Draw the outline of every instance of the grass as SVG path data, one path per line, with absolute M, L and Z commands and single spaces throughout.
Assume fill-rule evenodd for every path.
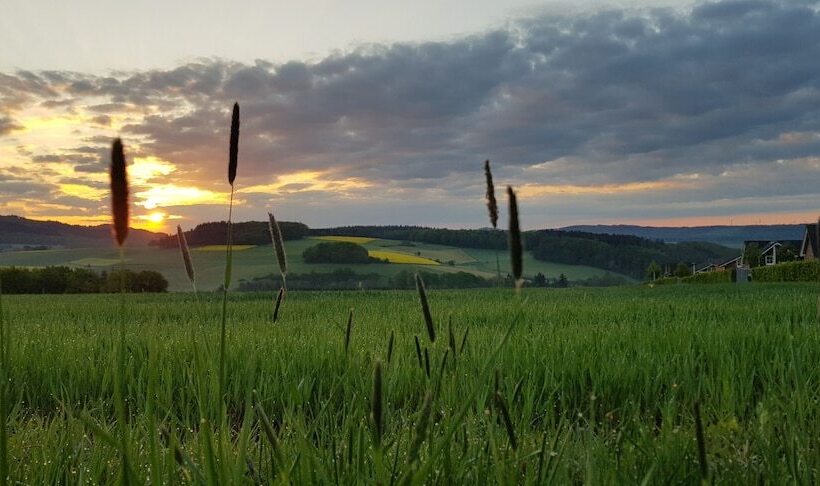
M 416 291 L 376 292 L 290 292 L 277 324 L 270 325 L 271 295 L 233 294 L 228 310 L 231 326 L 225 358 L 228 436 L 213 424 L 199 422 L 208 397 L 199 384 L 215 378 L 213 367 L 198 367 L 192 340 L 192 329 L 204 344 L 218 342 L 221 296 L 202 295 L 201 307 L 195 307 L 192 294 L 127 295 L 127 364 L 124 384 L 132 465 L 139 480 L 199 482 L 398 482 L 402 479 L 433 483 L 676 483 L 699 484 L 704 470 L 715 483 L 818 482 L 819 393 L 820 329 L 816 324 L 816 284 L 717 285 L 550 290 L 524 289 L 525 306 L 515 304 L 510 289 L 428 292 L 430 314 L 442 338 L 430 344 Z M 116 355 L 119 295 L 51 296 L 3 296 L 4 324 L 14 329 L 14 346 L 9 349 L 9 463 L 12 480 L 27 483 L 113 483 L 121 472 L 118 451 L 79 418 L 84 415 L 109 434 L 117 430 L 111 362 Z M 417 358 L 414 337 L 419 336 L 430 365 L 429 378 Z M 376 360 L 380 361 L 381 406 L 372 401 Z M 345 322 L 354 308 L 354 321 L 345 353 Z M 698 440 L 694 403 L 698 403 L 702 440 Z M 465 347 L 451 346 L 469 329 Z M 387 359 L 390 334 L 395 338 L 391 359 Z M 448 316 L 452 316 L 452 338 L 448 338 Z M 507 344 L 497 347 L 510 328 Z

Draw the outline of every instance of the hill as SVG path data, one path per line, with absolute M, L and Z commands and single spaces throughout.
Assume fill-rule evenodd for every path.
M 487 279 L 497 276 L 497 256 L 502 277 L 509 272 L 509 259 L 504 252 L 497 253 L 493 250 L 465 248 L 417 242 L 367 238 L 357 240 L 371 255 L 392 262 L 359 264 L 307 263 L 302 258 L 303 251 L 323 241 L 317 237 L 284 241 L 288 259 L 289 280 L 293 275 L 326 274 L 346 269 L 354 271 L 359 279 L 376 275 L 373 279 L 368 278 L 371 289 L 390 286 L 389 280 L 404 272 L 433 272 L 439 274 L 451 274 L 463 272 Z M 40 267 L 62 265 L 99 271 L 110 271 L 119 267 L 118 250 L 109 242 L 107 248 L 87 248 L 0 252 L 0 266 Z M 129 248 L 125 253 L 125 268 L 136 271 L 153 270 L 160 272 L 169 282 L 170 291 L 186 291 L 191 288 L 186 276 L 179 250 L 175 248 L 164 249 L 155 245 Z M 242 283 L 278 274 L 278 268 L 270 242 L 263 245 L 244 245 L 234 248 L 233 261 L 233 282 L 238 288 Z M 225 245 L 207 245 L 192 248 L 191 254 L 196 273 L 197 288 L 204 291 L 217 289 L 223 280 L 225 264 Z M 603 279 L 607 271 L 587 266 L 555 263 L 535 259 L 528 251 L 524 257 L 524 274 L 530 279 L 539 272 L 554 280 L 562 273 L 573 283 L 590 279 Z
M 29 247 L 70 248 L 98 248 L 110 246 L 112 241 L 110 225 L 84 226 L 67 224 L 54 221 L 39 221 L 11 215 L 0 216 L 0 249 L 9 249 Z M 144 246 L 165 234 L 130 228 L 127 246 Z
M 638 279 L 643 278 L 646 269 L 652 261 L 664 266 L 673 266 L 678 263 L 695 264 L 726 260 L 738 255 L 737 249 L 707 242 L 691 242 L 669 243 L 637 236 L 557 230 L 524 231 L 525 250 L 536 260 L 569 265 L 582 265 L 622 274 Z M 313 235 L 335 235 L 358 236 L 420 242 L 476 249 L 505 250 L 507 246 L 507 233 L 499 230 L 473 229 L 463 229 L 459 230 L 410 226 L 354 226 L 310 230 Z
M 653 240 L 662 240 L 669 243 L 701 241 L 714 243 L 735 248 L 740 248 L 744 240 L 764 240 L 768 241 L 783 240 L 797 240 L 803 238 L 804 224 L 785 224 L 783 225 L 709 226 L 687 227 L 658 227 L 627 225 L 579 225 L 560 228 L 564 231 L 583 232 L 597 234 L 632 235 Z

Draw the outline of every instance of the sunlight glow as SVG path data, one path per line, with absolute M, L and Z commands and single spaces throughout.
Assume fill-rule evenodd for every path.
M 634 182 L 622 184 L 584 185 L 576 185 L 568 184 L 564 185 L 556 184 L 526 184 L 520 187 L 518 192 L 521 197 L 534 197 L 554 195 L 588 195 L 611 194 L 641 192 L 680 189 L 684 187 L 685 183 L 674 181 L 649 181 L 647 182 Z
M 362 189 L 371 187 L 371 183 L 362 179 L 354 178 L 333 179 L 328 172 L 316 171 L 303 171 L 294 173 L 278 176 L 275 183 L 255 185 L 243 188 L 238 192 L 247 193 L 267 193 L 280 192 L 291 193 L 307 191 L 331 191 L 337 193 L 343 193 L 355 189 Z
M 135 194 L 135 204 L 146 209 L 154 209 L 158 207 L 179 206 L 184 206 L 202 204 L 227 204 L 229 200 L 229 193 L 219 193 L 194 187 L 181 187 L 174 184 L 165 184 L 163 185 L 155 185 L 144 191 L 140 191 Z

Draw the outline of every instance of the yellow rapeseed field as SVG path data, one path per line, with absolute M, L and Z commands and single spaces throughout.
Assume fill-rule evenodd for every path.
M 348 242 L 358 244 L 365 244 L 371 242 L 376 238 L 365 237 L 347 236 L 319 236 L 313 238 L 327 241 L 344 242 Z
M 371 257 L 382 259 L 387 259 L 390 263 L 405 264 L 437 265 L 439 265 L 439 263 L 433 260 L 423 257 L 390 251 L 376 250 L 369 250 L 368 253 Z

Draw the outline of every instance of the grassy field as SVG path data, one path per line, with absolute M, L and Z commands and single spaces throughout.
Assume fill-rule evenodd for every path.
M 388 278 L 401 270 L 443 272 L 465 271 L 487 278 L 496 276 L 495 251 L 467 249 L 438 245 L 352 237 L 322 237 L 361 244 L 379 258 L 388 258 L 394 262 L 390 264 L 305 264 L 300 256 L 307 247 L 317 244 L 321 240 L 312 238 L 285 242 L 290 273 L 328 272 L 341 268 L 350 268 L 359 273 L 374 273 Z M 103 270 L 115 269 L 119 263 L 119 253 L 115 248 L 76 249 L 0 252 L 0 266 L 32 267 L 54 265 L 64 265 Z M 154 270 L 162 273 L 169 282 L 169 291 L 190 291 L 190 285 L 186 279 L 179 251 L 175 249 L 160 249 L 153 247 L 133 247 L 126 249 L 126 268 L 134 270 Z M 235 283 L 244 278 L 248 280 L 278 272 L 272 247 L 268 245 L 258 246 L 243 245 L 234 247 L 233 273 Z M 223 280 L 225 261 L 225 249 L 224 244 L 193 248 L 192 257 L 197 273 L 198 286 L 202 290 L 215 290 Z M 555 264 L 536 260 L 527 252 L 524 263 L 527 277 L 540 272 L 554 279 L 562 272 L 571 280 L 603 275 L 603 270 L 590 267 Z M 509 270 L 509 258 L 505 252 L 499 252 L 502 275 L 506 275 Z M 455 265 L 446 265 L 451 259 Z
M 227 415 L 219 415 L 214 389 L 220 299 L 186 294 L 109 296 L 3 296 L 2 312 L 10 332 L 9 415 L 10 476 L 21 483 L 110 483 L 120 476 L 119 442 L 123 434 L 135 476 L 141 481 L 223 484 L 244 482 L 339 483 L 533 484 L 548 483 L 636 484 L 701 483 L 693 405 L 700 402 L 707 478 L 719 483 L 817 483 L 820 466 L 820 387 L 820 328 L 816 319 L 817 285 L 753 284 L 544 290 L 526 289 L 520 298 L 508 289 L 434 292 L 428 295 L 438 339 L 429 342 L 416 292 L 290 292 L 275 325 L 270 322 L 272 295 L 229 294 L 227 349 Z M 125 427 L 118 428 L 113 397 L 119 325 L 126 329 Z M 373 414 L 375 361 L 383 363 L 383 434 L 380 441 Z M 349 308 L 354 310 L 347 352 L 345 338 Z M 423 347 L 421 365 L 416 351 L 415 336 Z M 395 337 L 392 356 L 387 349 L 391 334 Z M 237 252 L 238 260 L 258 249 Z M 268 429 L 259 411 L 270 419 Z

